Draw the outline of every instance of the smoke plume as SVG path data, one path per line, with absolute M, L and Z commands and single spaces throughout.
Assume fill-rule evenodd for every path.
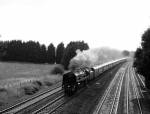
M 69 69 L 72 70 L 76 69 L 77 68 L 87 67 L 91 67 L 102 64 L 109 61 L 117 59 L 122 57 L 122 53 L 119 51 L 114 49 L 106 48 L 108 47 L 104 47 L 102 48 L 98 48 L 81 51 L 80 50 L 76 50 L 77 55 L 73 58 L 71 60 L 69 65 Z

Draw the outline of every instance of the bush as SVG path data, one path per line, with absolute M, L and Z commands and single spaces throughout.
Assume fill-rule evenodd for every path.
M 36 80 L 37 81 L 34 81 L 28 85 L 24 87 L 23 88 L 25 94 L 27 95 L 31 95 L 39 91 L 41 86 L 42 86 L 42 83 L 40 81 Z
M 63 74 L 64 73 L 64 69 L 62 65 L 57 65 L 52 69 L 51 74 Z
M 39 88 L 38 88 L 34 86 L 27 86 L 22 89 L 24 89 L 24 93 L 27 95 L 31 95 L 37 92 L 38 90 L 39 92 Z
M 48 81 L 44 81 L 45 85 L 48 86 L 52 86 L 53 84 L 52 83 Z

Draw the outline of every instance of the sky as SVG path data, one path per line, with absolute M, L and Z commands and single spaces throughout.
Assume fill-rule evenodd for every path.
M 52 43 L 56 46 L 61 42 L 68 43 L 71 41 L 76 41 L 83 40 L 89 44 L 90 48 L 105 47 L 109 47 L 114 48 L 120 50 L 128 50 L 132 51 L 136 50 L 136 48 L 140 46 L 141 38 L 142 35 L 147 28 L 149 28 L 150 22 L 150 6 L 149 8 L 150 0 L 0 0 L 0 40 L 8 40 L 19 39 L 24 41 L 33 40 L 38 41 L 42 44 L 48 45 Z

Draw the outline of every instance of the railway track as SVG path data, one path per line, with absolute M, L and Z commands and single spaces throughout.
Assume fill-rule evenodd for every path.
M 126 114 L 143 114 L 143 110 L 142 103 L 139 99 L 144 97 L 142 93 L 142 91 L 140 87 L 140 83 L 139 81 L 142 83 L 143 80 L 139 80 L 136 76 L 133 68 L 131 63 L 130 63 L 124 68 L 127 70 L 122 71 L 118 71 L 116 75 L 105 92 L 99 103 L 96 108 L 93 114 L 121 114 L 119 113 Z M 124 106 L 120 106 L 123 107 L 119 110 L 118 111 L 118 106 L 121 101 Z M 119 100 L 121 96 L 121 91 L 125 91 L 123 95 L 122 93 L 122 97 L 125 99 L 123 100 Z M 123 88 L 125 89 L 121 90 L 123 82 L 123 80 L 125 81 L 124 84 L 125 84 Z M 119 77 L 118 75 L 120 75 L 120 79 Z M 119 78 L 118 80 L 116 79 Z M 116 83 L 118 84 L 113 84 Z M 113 91 L 115 92 L 112 92 Z
M 69 98 L 65 98 L 65 95 L 62 94 L 62 95 L 53 100 L 45 105 L 39 109 L 33 112 L 32 114 L 46 114 L 44 113 L 48 114 L 52 114 L 53 113 L 59 108 L 71 100 L 71 98 L 67 97 Z
M 45 111 L 47 107 L 51 107 L 50 106 L 54 104 L 52 103 L 55 103 L 62 99 L 64 96 L 65 95 L 62 95 L 58 97 L 45 105 L 39 109 L 33 112 L 32 114 L 44 113 L 42 112 Z M 62 105 L 64 104 L 59 104 L 59 105 L 50 111 L 49 113 L 52 113 L 53 112 Z
M 142 87 L 145 87 L 145 85 L 142 79 L 141 79 L 141 77 L 138 75 L 136 75 L 134 69 L 132 68 L 131 70 L 132 70 L 132 71 L 137 87 L 137 88 L 139 90 L 139 94 L 141 98 L 144 98 L 144 96 L 141 89 L 141 84 L 142 84 Z M 141 83 L 140 83 L 141 82 Z
M 122 91 L 121 94 L 119 103 L 120 105 L 118 111 L 114 114 L 134 114 L 134 110 L 132 110 L 133 106 L 132 102 L 133 98 L 133 94 L 134 94 L 132 91 L 132 85 L 131 87 L 132 80 L 130 78 L 131 74 L 130 76 L 130 70 L 132 65 L 130 61 L 128 68 L 127 66 L 124 82 L 124 84 L 121 91 Z
M 135 69 L 134 68 L 132 69 L 134 74 L 137 78 L 139 81 L 140 79 L 139 84 L 140 82 L 142 86 L 144 89 L 145 87 L 146 89 L 145 84 L 142 78 L 141 79 L 142 76 L 138 74 L 135 73 Z
M 38 106 L 38 103 L 42 102 L 41 101 L 46 99 L 50 97 L 59 92 L 62 92 L 62 90 L 61 86 L 58 86 L 54 87 L 54 88 L 44 92 L 33 97 L 25 100 L 9 107 L 0 111 L 0 114 L 15 114 L 13 113 L 17 114 L 17 113 L 21 114 L 25 112 L 25 110 L 29 110 L 34 106 Z
M 142 94 L 140 87 L 139 89 L 137 85 L 138 83 L 139 85 L 139 83 L 135 75 L 134 76 L 134 71 L 131 66 L 129 70 L 130 75 L 129 80 L 130 78 L 131 85 L 133 89 L 133 96 L 132 100 L 136 101 L 134 104 L 136 108 L 135 107 L 134 113 L 139 114 L 143 114 L 142 107 L 141 103 L 139 99 L 144 96 Z
M 94 112 L 92 113 L 95 114 L 115 114 L 117 113 L 117 109 L 118 107 L 119 101 L 121 90 L 122 85 L 123 81 L 126 71 L 126 67 L 130 66 L 129 65 L 125 65 L 124 68 L 120 68 L 119 70 L 112 81 L 111 82 L 109 86 L 105 92 L 99 103 L 96 108 Z
M 129 77 L 129 68 L 128 66 L 126 78 L 126 83 L 125 81 L 126 85 L 126 87 L 125 85 L 126 89 L 125 87 L 126 91 L 125 94 L 126 92 L 125 103 L 125 107 L 124 112 L 127 114 L 129 114 L 129 80 L 130 82 Z
M 142 84 L 143 87 L 145 88 L 146 87 L 144 82 L 142 78 L 141 79 L 141 75 L 137 74 L 139 75 L 137 75 L 139 79 Z
M 60 108 L 62 108 L 65 104 L 69 102 L 74 98 L 78 96 L 81 92 L 85 90 L 83 87 L 82 89 L 81 89 L 74 95 L 70 97 L 64 95 L 64 93 L 54 99 L 46 104 L 42 107 L 37 110 L 36 109 L 33 113 L 32 111 L 32 114 L 57 114 L 57 110 Z

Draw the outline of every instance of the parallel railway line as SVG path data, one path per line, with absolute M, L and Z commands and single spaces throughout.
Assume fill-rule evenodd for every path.
M 134 75 L 139 79 L 137 80 L 140 80 L 139 84 L 141 82 L 142 85 L 145 89 L 145 84 L 142 78 L 141 79 L 141 75 L 135 73 L 135 69 L 133 68 Z
M 59 108 L 68 102 L 70 102 L 68 101 L 72 99 L 71 98 L 65 99 L 64 95 L 62 95 L 58 97 L 44 106 L 38 110 L 37 110 L 31 114 L 41 114 L 45 113 L 52 114 L 53 113 Z
M 139 75 L 137 75 L 139 79 L 143 86 L 144 88 L 145 86 L 145 84 L 142 78 L 141 79 L 141 75 L 137 74 Z
M 25 100 L 26 101 L 23 101 L 11 106 L 12 107 L 9 107 L 0 111 L 1 114 L 8 114 L 17 113 L 15 114 L 20 113 L 21 113 L 23 109 L 24 110 L 30 108 L 30 106 L 34 105 L 39 102 L 42 101 L 42 100 L 47 98 L 51 96 L 60 91 L 62 91 L 62 89 L 60 85 L 55 87 L 54 88 L 44 92 L 33 97 Z
M 145 85 L 143 81 L 139 76 L 140 75 L 136 75 L 132 67 L 132 72 L 135 80 L 137 83 L 137 87 L 139 87 L 139 89 L 138 89 L 140 93 L 139 94 L 143 99 L 144 97 L 144 96 L 140 87 L 140 84 L 139 79 L 141 82 L 143 87 L 144 86 L 145 88 Z
M 46 104 L 42 107 L 37 110 L 36 109 L 33 113 L 32 111 L 32 114 L 46 114 L 44 113 L 49 114 L 53 114 L 54 112 L 54 114 L 58 111 L 57 110 L 70 101 L 74 98 L 78 96 L 81 92 L 82 91 L 84 91 L 84 88 L 81 89 L 74 95 L 70 97 L 64 95 L 64 93 L 63 93 L 59 96 L 54 99 Z
M 122 75 L 121 79 L 118 85 L 117 90 L 115 94 L 114 101 L 113 99 L 113 104 L 111 108 L 111 110 L 109 114 L 116 114 L 118 109 L 119 102 L 121 91 L 123 81 L 125 73 L 125 71 Z
M 40 110 L 38 109 L 44 106 L 42 105 L 46 105 L 45 104 L 50 102 L 53 101 L 53 100 L 58 98 L 64 93 L 63 90 L 61 90 L 57 92 L 44 98 L 45 99 L 40 100 L 37 102 L 27 107 L 22 109 L 23 110 L 18 111 L 17 114 L 29 114 L 37 110 Z
M 131 63 L 129 63 L 126 67 L 124 71 L 124 72 L 121 73 L 121 77 L 119 78 L 118 76 L 114 77 L 113 81 L 111 82 L 109 87 L 108 87 L 100 101 L 95 110 L 93 113 L 94 114 L 112 114 L 123 113 L 128 114 L 132 113 L 143 114 L 142 102 L 139 99 L 144 97 L 142 93 L 142 91 L 140 87 L 140 80 L 144 87 L 145 86 L 142 79 L 137 79 L 140 77 L 136 77 L 134 70 Z M 121 89 L 123 81 L 123 78 L 125 78 L 125 88 L 124 86 L 125 91 L 124 96 L 125 100 L 122 101 L 125 107 L 124 106 L 124 110 L 120 110 L 121 112 L 118 111 L 119 99 L 120 99 Z M 110 93 L 112 90 L 115 82 L 117 82 L 116 87 L 116 88 L 113 94 L 110 94 Z M 133 109 L 133 100 L 137 101 L 135 103 L 134 101 L 134 106 L 136 106 L 136 109 Z M 118 81 L 114 81 L 118 78 L 120 79 Z M 113 100 L 111 100 L 111 95 L 113 96 Z M 119 75 L 119 73 L 118 71 L 116 75 Z M 107 101 L 108 100 L 110 101 Z
M 31 114 L 29 113 L 36 114 L 41 114 L 46 113 L 48 112 L 49 114 L 53 113 L 59 108 L 68 102 L 74 97 L 76 97 L 76 95 L 72 97 L 65 97 L 64 92 L 61 87 L 56 87 L 58 88 L 55 88 L 47 93 L 47 92 L 41 94 L 30 99 L 26 101 L 21 102 L 20 104 L 14 105 L 14 108 L 13 106 L 2 111 L 0 113 L 5 114 Z M 41 103 L 43 99 L 48 99 L 46 98 L 50 99 L 47 97 L 52 97 L 51 99 L 44 102 L 42 106 L 39 106 L 37 105 L 41 105 L 37 103 Z M 79 93 L 84 89 L 82 89 L 77 93 Z M 36 105 L 39 107 L 41 108 L 37 108 Z
M 132 83 L 133 90 L 135 97 L 134 99 L 137 101 L 137 105 L 136 105 L 138 108 L 139 112 L 137 113 L 142 114 L 143 114 L 141 103 L 139 99 L 141 95 L 140 96 L 139 91 L 137 87 L 135 77 L 133 73 L 134 71 L 133 72 L 132 68 L 130 68 L 130 72 L 131 76 L 130 74 L 131 85 Z M 137 81 L 138 81 L 138 80 L 137 79 Z
M 102 114 L 100 113 L 105 114 L 106 112 L 106 114 L 110 113 L 108 114 L 113 114 L 111 113 L 116 114 L 117 112 L 117 111 L 119 100 L 121 89 L 124 76 L 126 72 L 124 71 L 126 71 L 125 68 L 122 70 L 120 69 L 117 73 L 114 78 L 110 84 L 108 88 L 105 92 L 99 103 L 96 108 L 94 112 L 92 113 L 95 114 Z M 111 100 L 112 99 L 111 97 L 113 97 L 112 103 L 111 103 L 109 107 L 107 103 L 107 102 Z M 115 91 L 114 95 L 112 96 L 111 93 L 112 92 Z M 116 87 L 115 86 L 116 83 L 118 83 Z M 115 89 L 113 88 L 114 86 L 115 88 Z M 129 65 L 125 66 L 126 67 Z
M 32 114 L 44 113 L 43 112 L 45 109 L 46 111 L 46 108 L 51 106 L 54 102 L 55 103 L 65 97 L 64 96 L 63 94 L 61 95 L 48 103 L 39 109 L 33 112 Z M 48 113 L 52 113 L 53 112 L 62 105 L 64 105 L 62 104 L 64 103 L 60 104 L 56 107 L 54 109 L 50 109 L 52 110 Z
M 126 80 L 126 101 L 125 106 L 126 106 L 125 110 L 126 114 L 129 114 L 129 68 L 128 68 Z

